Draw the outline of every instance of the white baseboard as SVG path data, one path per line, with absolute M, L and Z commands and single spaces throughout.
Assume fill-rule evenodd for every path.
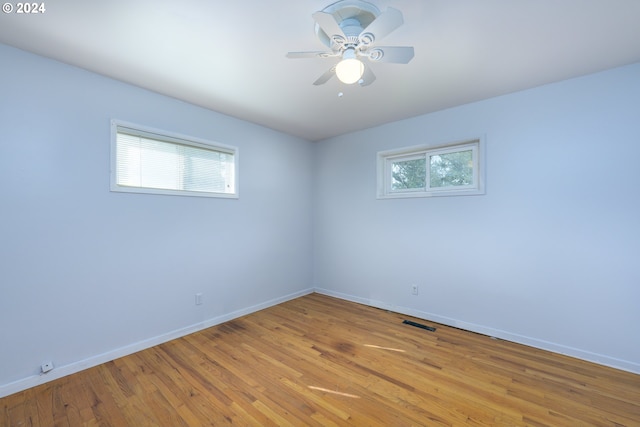
M 489 336 L 541 349 L 610 367 L 634 373 L 640 374 L 640 364 L 595 353 L 513 333 L 476 324 L 450 318 L 431 313 L 395 305 L 320 288 L 315 288 L 315 292 L 321 294 L 407 315 Z
M 116 359 L 187 335 L 240 317 L 314 292 L 312 288 L 304 290 L 280 297 L 252 306 L 248 307 L 213 318 L 176 330 L 103 353 L 63 366 L 57 366 L 51 371 L 45 374 L 31 376 L 6 384 L 0 385 L 0 398 L 16 393 L 41 384 L 49 382 Z
M 240 317 L 314 292 L 370 306 L 395 312 L 430 321 L 546 350 L 630 372 L 640 374 L 640 364 L 529 337 L 450 318 L 431 313 L 395 305 L 320 288 L 311 288 L 297 292 L 223 315 L 154 337 L 63 366 L 58 366 L 53 370 L 46 374 L 30 376 L 8 384 L 0 385 L 0 398 L 63 377 L 172 340 Z

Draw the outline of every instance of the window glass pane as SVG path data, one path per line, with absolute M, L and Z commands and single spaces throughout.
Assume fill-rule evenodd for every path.
M 122 134 L 118 134 L 117 149 L 117 171 L 118 185 L 137 187 L 141 186 L 140 178 L 141 158 L 140 142 L 138 137 Z
M 430 155 L 430 188 L 440 187 L 461 186 L 473 185 L 473 154 L 472 150 L 467 150 L 442 154 Z
M 140 138 L 140 186 L 148 188 L 160 188 L 176 190 L 180 188 L 180 161 L 177 150 L 177 146 L 171 144 Z
M 232 186 L 233 166 L 233 156 L 229 154 L 199 149 L 198 148 L 182 146 L 184 161 L 184 189 L 191 191 L 220 192 L 220 193 L 229 192 Z
M 426 185 L 426 162 L 424 157 L 407 160 L 403 160 L 393 161 L 391 164 L 391 190 L 401 190 L 424 189 Z

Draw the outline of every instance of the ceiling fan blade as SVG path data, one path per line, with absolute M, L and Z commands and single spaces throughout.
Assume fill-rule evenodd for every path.
M 330 39 L 334 39 L 332 36 L 336 35 L 343 40 L 346 40 L 344 33 L 333 15 L 329 13 L 321 11 L 317 11 L 312 16 L 317 23 Z
M 331 56 L 335 56 L 335 52 L 325 51 L 307 51 L 305 52 L 288 52 L 286 55 L 287 58 L 295 59 L 302 58 L 323 58 Z
M 361 78 L 360 86 L 367 86 L 374 82 L 376 78 L 375 74 L 372 72 L 371 67 L 365 65 L 364 72 Z
M 414 47 L 386 47 L 378 46 L 368 51 L 368 56 L 370 60 L 376 62 L 390 63 L 407 64 L 414 56 Z
M 362 31 L 361 36 L 368 33 L 373 34 L 376 40 L 380 40 L 403 24 L 403 18 L 402 14 L 399 10 L 389 7 L 388 7 L 386 11 L 382 13 Z
M 332 78 L 335 74 L 335 66 L 332 66 L 332 67 L 319 77 L 313 84 L 314 85 L 321 85 L 325 83 Z

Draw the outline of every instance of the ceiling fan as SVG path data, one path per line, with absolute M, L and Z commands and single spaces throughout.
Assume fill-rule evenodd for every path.
M 320 41 L 332 50 L 325 51 L 290 52 L 285 55 L 289 58 L 340 58 L 340 61 L 319 77 L 313 84 L 322 85 L 332 78 L 334 74 L 345 84 L 352 84 L 357 82 L 362 86 L 366 86 L 372 83 L 376 78 L 370 67 L 361 60 L 365 58 L 370 62 L 395 63 L 406 64 L 414 57 L 414 47 L 401 46 L 379 46 L 377 42 L 402 25 L 404 21 L 400 11 L 390 7 L 382 14 L 375 5 L 359 0 L 341 0 L 312 15 L 316 22 L 315 31 Z

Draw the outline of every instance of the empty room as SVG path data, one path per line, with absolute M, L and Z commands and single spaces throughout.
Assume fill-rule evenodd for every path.
M 31 3 L 3 2 L 0 24 L 0 426 L 640 426 L 640 4 L 638 0 L 361 0 L 187 1 L 57 0 Z

